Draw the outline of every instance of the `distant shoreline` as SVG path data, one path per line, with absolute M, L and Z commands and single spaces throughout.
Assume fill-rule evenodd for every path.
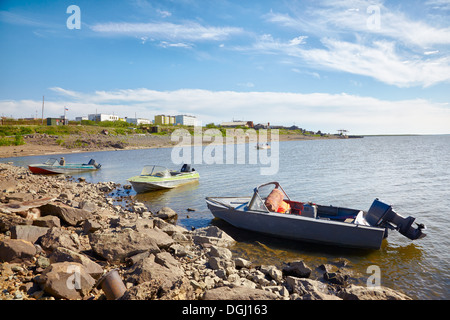
M 41 134 L 34 134 L 24 138 L 25 144 L 16 146 L 0 146 L 0 158 L 9 158 L 30 156 L 68 154 L 73 153 L 98 152 L 103 151 L 131 150 L 172 147 L 178 145 L 178 142 L 171 141 L 170 135 L 143 135 L 114 136 L 93 134 L 61 136 L 56 136 Z M 331 135 L 329 136 L 312 136 L 295 133 L 279 134 L 279 141 L 317 140 L 330 139 L 341 139 L 340 137 Z M 206 144 L 210 144 L 210 141 L 202 141 Z M 60 142 L 64 139 L 64 145 Z

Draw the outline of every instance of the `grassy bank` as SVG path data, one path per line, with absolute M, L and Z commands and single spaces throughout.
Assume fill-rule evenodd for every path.
M 158 132 L 152 132 L 150 128 L 154 126 L 135 126 L 123 121 L 103 121 L 99 123 L 91 121 L 86 121 L 76 122 L 72 121 L 67 125 L 54 126 L 40 125 L 4 125 L 0 126 L 0 138 L 28 135 L 32 134 L 63 135 L 80 135 L 85 134 L 92 135 L 106 133 L 109 135 L 118 135 L 141 134 L 150 133 L 156 135 L 171 135 L 176 129 L 185 129 L 193 136 L 196 132 L 194 127 L 165 125 L 158 125 Z M 278 130 L 280 135 L 301 135 L 307 137 L 330 137 L 335 135 L 333 135 L 299 129 L 289 129 L 283 128 Z M 209 124 L 202 128 L 202 132 L 213 129 L 217 130 L 225 137 L 228 130 L 242 130 L 245 132 L 250 129 L 241 127 L 233 128 L 224 128 L 213 124 Z
M 211 124 L 201 128 L 201 133 L 199 129 L 193 127 L 168 125 L 155 127 L 150 125 L 137 127 L 122 121 L 111 122 L 107 121 L 97 123 L 89 121 L 70 122 L 69 125 L 51 126 L 36 124 L 14 124 L 0 125 L 0 158 L 4 158 L 22 156 L 42 154 L 53 154 L 71 152 L 103 151 L 110 150 L 170 147 L 178 143 L 171 140 L 174 130 L 181 129 L 187 130 L 182 135 L 188 134 L 192 137 L 199 137 L 200 133 L 203 137 L 202 141 L 207 143 L 211 142 L 211 136 L 234 137 L 251 136 L 261 134 L 266 135 L 263 140 L 271 139 L 272 134 L 270 130 L 262 131 L 245 128 L 225 128 Z M 330 135 L 298 129 L 292 129 L 280 128 L 279 133 L 279 141 L 294 140 L 330 139 L 342 137 Z

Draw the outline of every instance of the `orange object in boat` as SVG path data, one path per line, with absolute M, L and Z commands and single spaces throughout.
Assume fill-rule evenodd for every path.
M 285 213 L 289 211 L 290 210 L 290 206 L 287 202 L 283 201 L 280 204 L 280 205 L 277 210 L 278 213 Z

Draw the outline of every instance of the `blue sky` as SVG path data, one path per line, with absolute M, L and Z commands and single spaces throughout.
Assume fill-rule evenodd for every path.
M 352 134 L 450 133 L 450 0 L 398 1 L 335 0 L 325 1 L 208 1 L 193 0 L 153 1 L 149 0 L 123 1 L 2 1 L 0 5 L 0 71 L 0 111 L 4 116 L 22 117 L 41 116 L 42 96 L 45 96 L 45 117 L 63 115 L 65 105 L 69 108 L 67 115 L 70 119 L 95 112 L 112 113 L 124 117 L 152 118 L 158 114 L 189 114 L 197 116 L 203 123 L 244 120 L 290 126 L 294 124 L 308 130 L 334 133 L 339 129 L 347 129 Z M 67 10 L 70 5 L 77 5 L 80 11 L 79 20 L 72 10 Z M 67 27 L 80 20 L 80 30 Z

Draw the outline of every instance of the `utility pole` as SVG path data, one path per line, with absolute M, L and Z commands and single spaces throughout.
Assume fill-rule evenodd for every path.
M 44 97 L 43 95 L 42 106 L 42 123 L 41 123 L 43 126 L 44 118 Z

